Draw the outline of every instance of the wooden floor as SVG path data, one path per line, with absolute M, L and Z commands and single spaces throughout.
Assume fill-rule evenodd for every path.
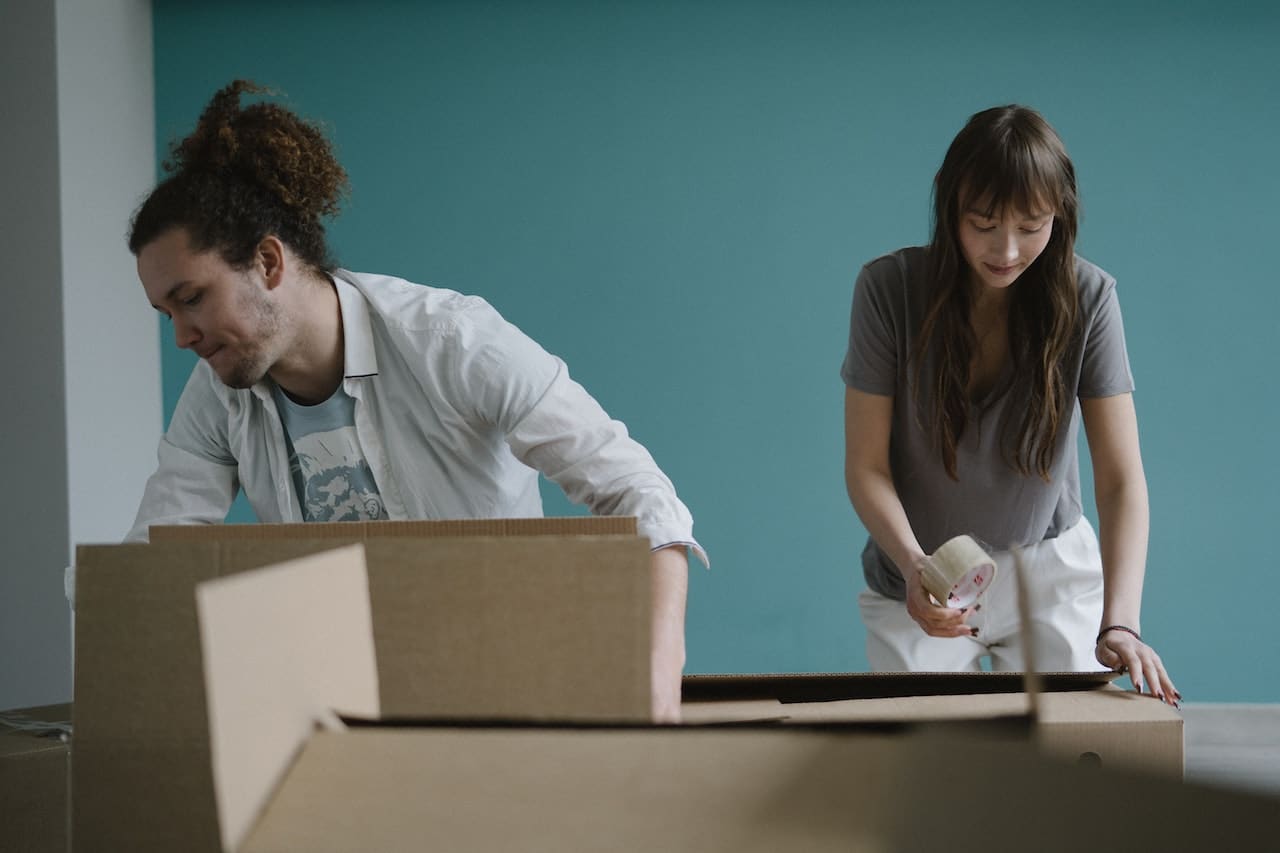
M 1185 776 L 1187 780 L 1247 790 L 1280 797 L 1280 704 L 1230 704 L 1188 703 L 1183 706 L 1185 758 Z

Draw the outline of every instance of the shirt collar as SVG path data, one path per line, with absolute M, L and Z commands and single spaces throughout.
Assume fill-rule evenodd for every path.
M 343 326 L 344 342 L 344 378 L 350 379 L 377 375 L 378 371 L 372 326 L 368 303 L 363 294 L 354 283 L 350 272 L 339 268 L 332 275 L 338 297 Z

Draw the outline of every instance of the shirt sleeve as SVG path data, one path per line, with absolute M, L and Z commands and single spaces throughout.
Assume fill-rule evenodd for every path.
M 1129 362 L 1120 307 L 1114 284 L 1109 282 L 1087 327 L 1078 393 L 1081 398 L 1097 398 L 1131 392 L 1135 388 Z
M 203 374 L 203 366 L 197 366 L 183 391 L 166 434 L 161 438 L 158 449 L 158 466 L 147 482 L 135 521 L 124 541 L 147 541 L 151 525 L 204 524 L 222 523 L 239 488 L 237 463 L 226 445 L 226 410 L 209 385 L 210 379 Z
M 898 354 L 894 324 L 884 283 L 878 280 L 872 269 L 883 266 L 884 261 L 864 266 L 856 280 L 852 303 L 848 347 L 841 371 L 842 378 L 849 387 L 872 394 L 891 396 L 895 394 L 898 370 Z
M 501 430 L 514 456 L 560 486 L 571 501 L 587 506 L 593 514 L 636 516 L 640 534 L 648 538 L 653 548 L 686 544 L 706 563 L 705 552 L 692 536 L 693 517 L 648 451 L 631 437 L 624 423 L 610 417 L 593 397 L 569 375 L 567 366 L 486 305 L 484 312 L 471 312 L 471 326 L 460 336 L 462 383 L 473 399 L 454 403 L 469 408 L 474 416 Z

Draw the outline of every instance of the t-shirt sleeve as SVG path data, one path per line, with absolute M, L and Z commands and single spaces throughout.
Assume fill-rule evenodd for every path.
M 1128 358 L 1122 319 L 1115 287 L 1113 283 L 1106 287 L 1087 328 L 1078 393 L 1081 398 L 1098 398 L 1131 392 L 1135 388 Z
M 872 272 L 873 264 L 867 264 L 861 271 L 855 284 L 851 313 L 848 348 L 840 373 L 846 385 L 857 390 L 879 395 L 891 396 L 895 394 L 898 365 L 895 327 L 889 303 L 888 287 Z

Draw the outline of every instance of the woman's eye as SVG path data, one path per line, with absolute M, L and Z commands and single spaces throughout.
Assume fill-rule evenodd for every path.
M 202 298 L 202 294 L 197 294 L 189 298 L 182 300 L 183 304 L 189 307 L 192 307 L 198 304 Z
M 995 230 L 995 225 L 983 226 L 979 225 L 976 223 L 972 223 L 972 227 L 977 231 L 981 233 L 987 233 L 991 232 Z
M 1041 232 L 1045 226 L 1041 225 L 1033 228 L 1021 228 L 1022 232 L 1026 234 L 1033 234 Z

